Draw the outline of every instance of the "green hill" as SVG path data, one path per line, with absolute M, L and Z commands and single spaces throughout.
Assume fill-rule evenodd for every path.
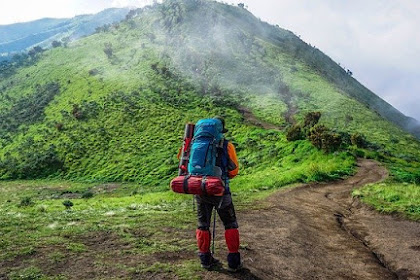
M 271 188 L 293 182 L 319 180 L 351 173 L 355 162 L 354 155 L 374 157 L 388 163 L 396 177 L 411 181 L 418 180 L 419 142 L 403 130 L 406 119 L 403 115 L 361 85 L 324 54 L 303 42 L 291 32 L 260 21 L 245 9 L 209 1 L 171 1 L 132 12 L 126 21 L 113 25 L 110 29 L 79 40 L 64 47 L 55 48 L 28 58 L 32 65 L 19 68 L 0 83 L 0 175 L 3 179 L 55 177 L 89 181 L 135 181 L 147 186 L 166 188 L 168 180 L 176 174 L 177 162 L 175 155 L 181 142 L 183 126 L 186 122 L 216 115 L 225 115 L 231 132 L 226 136 L 232 140 L 238 148 L 242 169 L 238 184 L 243 183 L 252 188 Z M 340 134 L 347 143 L 335 153 L 326 153 L 317 149 L 307 140 L 288 142 L 285 136 L 288 128 L 297 123 L 303 123 L 306 114 L 319 110 L 322 115 L 320 123 Z M 280 131 L 262 129 L 247 121 L 241 113 L 245 108 L 261 121 L 279 127 Z M 356 133 L 363 135 L 368 145 L 358 148 L 351 146 L 350 137 Z
M 131 12 L 126 20 L 92 35 L 50 50 L 33 52 L 11 65 L 7 63 L 0 73 L 0 236 L 0 278 L 11 279 L 128 279 L 154 278 L 199 279 L 203 275 L 196 259 L 194 235 L 195 219 L 190 196 L 173 193 L 168 187 L 169 180 L 177 174 L 177 153 L 181 143 L 185 123 L 217 115 L 224 115 L 229 132 L 225 136 L 236 145 L 241 171 L 230 184 L 237 211 L 265 208 L 263 199 L 279 188 L 291 184 L 332 180 L 354 174 L 359 157 L 373 158 L 386 166 L 391 174 L 389 181 L 355 190 L 353 194 L 383 212 L 399 212 L 414 220 L 419 220 L 420 144 L 416 138 L 403 130 L 407 118 L 361 85 L 324 54 L 303 42 L 291 32 L 263 23 L 243 8 L 202 0 L 168 0 L 161 4 Z M 244 237 L 243 250 L 252 250 Z M 216 249 L 221 251 L 222 241 L 216 240 Z

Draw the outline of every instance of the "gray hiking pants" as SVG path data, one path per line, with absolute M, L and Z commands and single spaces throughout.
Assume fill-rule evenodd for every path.
M 218 214 L 224 225 L 225 229 L 231 229 L 238 228 L 238 225 L 235 212 L 234 207 L 230 193 L 222 196 L 223 197 L 209 196 L 200 196 L 196 195 L 195 197 L 197 205 L 198 229 L 205 230 L 209 230 L 211 223 L 211 218 L 213 209 L 216 208 Z

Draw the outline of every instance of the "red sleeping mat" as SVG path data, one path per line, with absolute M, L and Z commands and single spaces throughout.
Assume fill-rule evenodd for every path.
M 177 193 L 214 196 L 223 196 L 225 189 L 224 184 L 221 178 L 217 177 L 209 176 L 197 176 L 188 175 L 184 176 L 179 176 L 173 179 L 170 185 L 172 190 Z

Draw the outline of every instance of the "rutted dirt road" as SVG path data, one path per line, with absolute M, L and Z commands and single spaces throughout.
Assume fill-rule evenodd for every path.
M 243 272 L 234 275 L 221 271 L 204 272 L 203 279 L 420 279 L 420 223 L 406 221 L 395 217 L 382 215 L 370 210 L 351 197 L 351 190 L 366 184 L 383 180 L 387 175 L 387 170 L 370 160 L 361 160 L 357 174 L 349 179 L 332 183 L 311 185 L 280 191 L 269 198 L 268 208 L 238 214 L 242 243 L 246 245 L 242 252 L 245 268 Z M 224 257 L 224 253 L 219 250 L 217 257 Z M 222 244 L 221 233 L 219 229 L 219 244 Z

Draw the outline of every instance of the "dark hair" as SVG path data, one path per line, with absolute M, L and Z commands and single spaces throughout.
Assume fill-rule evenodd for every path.
M 223 131 L 221 132 L 225 133 L 229 131 L 225 128 L 225 119 L 221 116 L 216 116 L 214 117 L 213 118 L 213 119 L 217 119 L 220 120 L 223 126 Z

